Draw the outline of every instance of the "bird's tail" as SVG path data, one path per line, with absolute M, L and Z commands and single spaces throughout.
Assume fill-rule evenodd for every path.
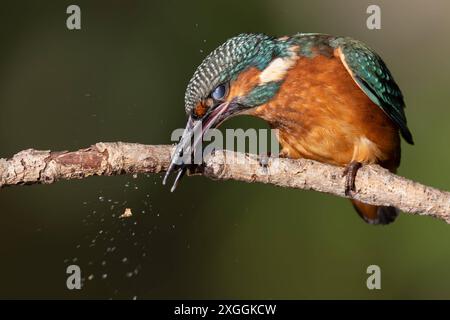
M 395 207 L 381 206 L 377 206 L 366 204 L 356 200 L 351 200 L 352 203 L 357 212 L 361 217 L 364 221 L 370 224 L 379 224 L 384 225 L 392 223 L 398 215 L 398 211 Z

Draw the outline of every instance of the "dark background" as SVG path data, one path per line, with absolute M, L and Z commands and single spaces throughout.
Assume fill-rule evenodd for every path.
M 89 178 L 84 180 L 59 182 L 53 185 L 0 189 L 0 298 L 275 298 L 299 299 L 308 298 L 450 298 L 450 226 L 428 217 L 401 215 L 396 223 L 386 227 L 374 227 L 361 222 L 347 200 L 323 194 L 234 182 L 215 182 L 199 177 L 186 178 L 174 194 L 161 185 L 161 176 L 139 176 L 135 179 L 130 176 Z M 319 32 L 350 36 L 365 41 L 384 58 L 405 95 L 409 125 L 417 144 L 412 147 L 404 143 L 400 175 L 446 190 L 450 189 L 449 159 L 450 41 L 450 1 L 224 1 L 11 1 L 2 3 L 0 13 L 0 157 L 8 157 L 23 149 L 74 150 L 101 141 L 123 141 L 156 144 L 169 143 L 172 130 L 185 125 L 183 100 L 185 87 L 193 72 L 206 54 L 228 38 L 242 32 L 263 32 L 273 35 L 289 35 L 298 32 Z M 70 292 L 66 287 L 66 266 L 78 263 L 85 279 L 83 290 Z M 66 27 L 66 9 L 69 4 L 79 4 L 82 14 L 82 31 L 69 31 Z M 366 287 L 366 267 L 372 264 L 380 265 L 382 272 L 382 290 L 369 291 Z M 379 4 L 382 11 L 382 30 L 366 29 L 366 9 L 369 4 Z M 224 127 L 267 127 L 262 121 L 243 116 L 229 121 Z M 124 220 L 117 219 L 126 207 L 132 208 L 134 217 Z

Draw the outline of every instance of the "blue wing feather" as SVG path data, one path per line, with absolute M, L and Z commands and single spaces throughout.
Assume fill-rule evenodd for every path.
M 348 38 L 337 38 L 331 41 L 332 46 L 340 49 L 345 59 L 345 63 L 352 73 L 354 79 L 369 98 L 385 112 L 389 117 L 399 128 L 402 136 L 408 143 L 413 144 L 413 139 L 410 131 L 407 126 L 407 122 L 404 110 L 405 106 L 402 93 L 382 59 L 372 50 L 360 41 Z

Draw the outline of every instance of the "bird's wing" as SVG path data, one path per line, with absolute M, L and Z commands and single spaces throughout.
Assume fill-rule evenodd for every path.
M 357 84 L 374 103 L 380 107 L 399 128 L 403 137 L 408 143 L 413 144 L 413 140 L 412 135 L 407 126 L 407 122 L 404 110 L 405 105 L 402 94 L 398 86 L 395 82 L 390 72 L 380 57 L 362 42 L 353 39 L 345 38 L 336 38 L 331 42 L 342 62 Z

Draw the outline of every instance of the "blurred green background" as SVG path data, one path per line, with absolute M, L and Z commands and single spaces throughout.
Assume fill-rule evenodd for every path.
M 350 298 L 450 298 L 450 226 L 431 218 L 402 214 L 396 223 L 386 227 L 376 227 L 365 224 L 344 199 L 317 193 L 235 182 L 214 182 L 200 177 L 186 178 L 174 194 L 161 185 L 161 176 L 143 176 L 98 177 L 43 186 L 5 188 L 0 191 L 0 298 L 271 298 L 275 299 Z M 319 32 L 350 36 L 365 41 L 381 55 L 392 71 L 406 98 L 409 126 L 415 137 L 416 146 L 404 145 L 400 175 L 450 191 L 449 105 L 450 97 L 450 1 L 233 1 L 19 1 L 3 3 L 0 13 L 0 157 L 8 157 L 23 149 L 74 150 L 101 141 L 123 141 L 156 144 L 169 143 L 172 130 L 185 125 L 183 100 L 185 87 L 193 72 L 206 54 L 228 38 L 242 32 L 262 32 L 272 35 L 289 35 L 298 32 Z M 69 291 L 66 287 L 66 266 L 78 263 L 85 279 L 82 291 Z M 66 27 L 66 9 L 69 4 L 79 4 L 82 14 L 82 31 L 69 31 Z M 366 267 L 372 264 L 380 265 L 382 273 L 382 290 L 369 291 L 366 287 Z M 370 3 L 381 5 L 382 30 L 366 29 L 366 9 Z M 224 127 L 266 127 L 262 121 L 242 116 L 229 121 Z M 123 221 L 117 218 L 126 207 L 132 208 L 134 216 Z

